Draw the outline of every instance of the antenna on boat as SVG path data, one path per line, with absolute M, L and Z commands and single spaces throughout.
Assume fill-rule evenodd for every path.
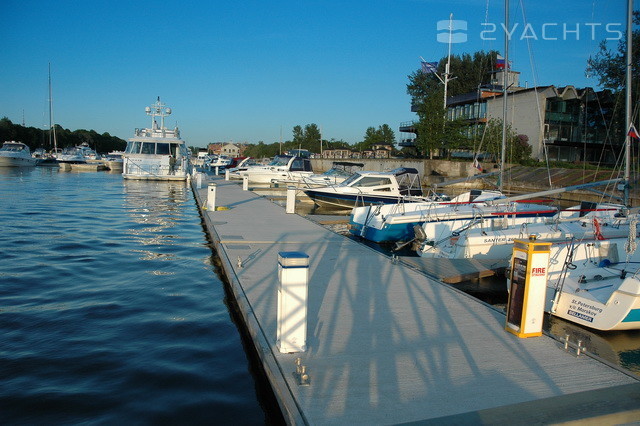
M 151 116 L 152 120 L 152 129 L 156 129 L 157 125 L 155 121 L 155 117 L 159 116 L 161 119 L 161 124 L 160 128 L 163 132 L 165 128 L 164 118 L 172 113 L 172 110 L 160 101 L 159 95 L 155 104 L 150 107 L 145 107 L 145 111 L 147 115 Z

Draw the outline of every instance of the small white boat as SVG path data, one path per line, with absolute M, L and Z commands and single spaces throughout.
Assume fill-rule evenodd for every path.
M 135 129 L 135 136 L 129 139 L 126 149 L 123 155 L 123 178 L 141 180 L 186 180 L 191 172 L 190 154 L 187 145 L 180 137 L 179 128 L 167 129 L 164 124 L 164 118 L 173 112 L 163 104 L 158 96 L 156 103 L 150 107 L 146 107 L 145 111 L 152 119 L 152 128 Z M 161 117 L 161 122 L 159 126 L 155 117 Z
M 403 199 L 407 201 L 425 201 L 425 198 L 411 198 L 423 196 L 418 170 L 411 168 L 399 168 L 387 172 L 357 171 L 350 177 L 338 185 L 330 185 L 326 187 L 302 189 L 318 206 L 328 206 L 335 208 L 350 209 L 357 206 L 376 204 L 384 204 L 397 203 Z
M 59 163 L 76 164 L 85 164 L 87 161 L 87 157 L 85 157 L 83 150 L 76 146 L 74 147 L 64 148 L 61 153 L 57 155 L 57 159 Z
M 232 163 L 232 158 L 224 155 L 212 155 L 205 159 L 204 166 L 213 169 L 217 168 L 222 169 L 228 166 Z
M 111 151 L 102 159 L 107 168 L 111 171 L 122 172 L 123 166 L 124 161 L 122 157 L 123 153 L 122 151 Z
M 307 177 L 303 177 L 300 181 L 293 181 L 294 184 L 300 184 L 305 187 L 311 188 L 318 187 L 323 187 L 340 184 L 353 175 L 356 171 L 360 170 L 364 167 L 364 163 L 358 163 L 343 161 L 337 161 L 332 163 L 332 167 L 324 173 L 311 175 Z
M 250 167 L 243 171 L 238 172 L 241 178 L 248 177 L 249 182 L 254 183 L 271 183 L 275 181 L 300 180 L 304 177 L 312 176 L 313 172 L 310 159 L 286 155 L 277 155 L 271 163 L 266 166 L 258 166 Z
M 32 156 L 29 147 L 25 144 L 21 142 L 11 141 L 6 141 L 0 149 L 0 167 L 24 167 L 35 166 L 38 160 Z
M 229 173 L 229 179 L 241 179 L 242 177 L 240 173 L 250 168 L 257 167 L 264 167 L 267 163 L 261 163 L 251 157 L 246 157 L 238 161 L 236 165 L 229 165 L 232 167 L 228 167 Z

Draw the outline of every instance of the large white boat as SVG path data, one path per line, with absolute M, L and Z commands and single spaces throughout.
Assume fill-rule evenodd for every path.
M 152 117 L 152 128 L 135 129 L 135 135 L 129 140 L 123 156 L 123 175 L 124 179 L 148 180 L 186 180 L 191 171 L 190 155 L 187 145 L 180 137 L 179 128 L 169 129 L 165 128 L 165 117 L 171 114 L 171 110 L 158 98 L 156 103 L 145 109 L 147 115 Z M 160 125 L 156 122 L 156 117 L 160 117 Z
M 0 166 L 5 167 L 16 167 L 35 166 L 37 162 L 36 158 L 32 157 L 29 147 L 25 144 L 21 142 L 11 141 L 6 141 L 0 149 Z

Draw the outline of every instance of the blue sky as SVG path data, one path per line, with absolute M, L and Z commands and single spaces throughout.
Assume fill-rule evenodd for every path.
M 55 121 L 67 129 L 92 129 L 128 139 L 136 128 L 150 125 L 143 109 L 160 97 L 174 112 L 166 123 L 179 126 L 189 145 L 200 146 L 217 141 L 268 143 L 290 139 L 293 126 L 315 123 L 322 128 L 323 137 L 355 143 L 362 140 L 367 127 L 388 124 L 396 130 L 400 122 L 414 118 L 406 92 L 407 76 L 419 67 L 419 56 L 436 61 L 447 54 L 447 44 L 437 42 L 437 22 L 450 18 L 467 21 L 466 42 L 452 44 L 452 54 L 494 49 L 502 51 L 504 43 L 499 24 L 504 23 L 504 1 L 465 0 L 273 1 L 187 1 L 173 2 L 4 0 L 2 4 L 0 87 L 0 116 L 34 127 L 45 127 L 48 123 L 47 66 L 51 62 Z M 617 37 L 616 30 L 625 31 L 626 0 L 510 1 L 510 27 L 513 31 L 510 55 L 514 69 L 521 72 L 521 84 L 597 86 L 597 80 L 585 78 L 586 59 L 596 52 L 601 39 Z

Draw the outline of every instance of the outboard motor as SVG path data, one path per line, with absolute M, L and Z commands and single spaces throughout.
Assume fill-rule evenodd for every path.
M 427 236 L 422 226 L 420 225 L 414 225 L 413 230 L 414 230 L 415 238 L 416 241 L 421 243 L 425 241 L 427 238 Z

